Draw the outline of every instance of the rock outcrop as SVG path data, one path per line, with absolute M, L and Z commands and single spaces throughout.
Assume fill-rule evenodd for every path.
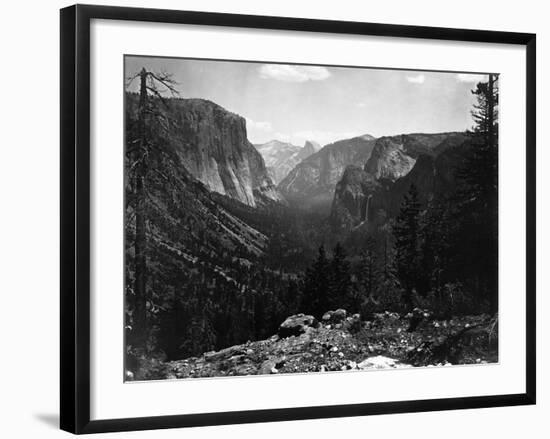
M 455 169 L 461 162 L 468 149 L 469 142 L 466 133 L 443 133 L 439 134 L 415 134 L 378 138 L 370 156 L 363 169 L 353 166 L 348 167 L 336 187 L 331 212 L 331 223 L 334 229 L 349 230 L 371 222 L 382 221 L 397 214 L 404 195 L 413 183 L 418 188 L 421 203 L 426 203 L 435 194 L 451 190 L 455 183 Z
M 198 99 L 169 99 L 166 106 L 160 106 L 166 113 L 167 119 L 171 121 L 167 126 L 166 140 L 169 144 L 169 148 L 174 152 L 188 172 L 209 190 L 228 196 L 250 206 L 256 206 L 260 198 L 280 202 L 284 200 L 269 176 L 263 159 L 247 138 L 246 123 L 245 119 L 208 100 Z M 128 94 L 128 108 L 137 105 L 137 96 Z
M 208 189 L 228 196 L 251 206 L 255 206 L 259 195 L 275 201 L 281 201 L 282 198 L 268 175 L 263 158 L 247 139 L 246 122 L 244 118 L 228 111 L 210 101 L 199 99 L 174 100 L 174 111 L 178 121 L 174 134 L 178 138 L 177 150 L 190 173 L 205 185 Z
M 310 140 L 306 140 L 302 149 L 299 156 L 300 161 L 319 151 L 321 149 L 321 145 L 318 143 L 314 141 Z
M 325 325 L 327 325 L 327 328 L 343 329 L 352 333 L 358 332 L 361 328 L 361 319 L 360 314 L 356 313 L 348 317 L 346 310 L 342 309 L 338 309 L 334 311 L 328 311 L 322 316 L 322 320 Z
M 385 179 L 393 181 L 407 174 L 412 168 L 417 160 L 408 154 L 404 147 L 404 142 L 396 142 L 394 138 L 384 137 L 377 140 L 376 144 L 364 168 L 365 172 L 376 179 Z
M 302 328 L 291 335 L 282 337 L 275 335 L 269 339 L 249 342 L 220 350 L 205 353 L 200 356 L 167 362 L 143 359 L 139 369 L 127 373 L 128 379 L 170 379 L 246 375 L 339 371 L 359 372 L 365 370 L 390 369 L 417 366 L 449 366 L 453 364 L 478 364 L 498 361 L 498 342 L 497 317 L 492 318 L 486 315 L 468 316 L 446 320 L 431 320 L 426 324 L 418 327 L 412 332 L 406 331 L 410 323 L 409 316 L 391 312 L 375 313 L 372 321 L 362 321 L 358 313 L 348 318 L 345 310 L 329 311 L 321 322 L 315 322 L 312 316 L 300 315 L 289 317 L 285 322 L 292 322 L 291 327 Z M 359 330 L 347 324 L 350 320 L 359 321 Z
M 336 186 L 334 196 L 331 212 L 331 223 L 335 228 L 348 230 L 363 222 L 368 222 L 372 195 L 379 185 L 374 176 L 366 172 L 361 168 L 354 165 L 350 165 L 346 169 L 341 179 Z
M 279 328 L 278 335 L 280 338 L 284 338 L 292 336 L 298 336 L 306 332 L 308 328 L 315 328 L 319 326 L 318 321 L 312 315 L 297 314 L 289 317 L 281 324 Z
M 363 136 L 342 140 L 327 145 L 301 162 L 279 183 L 278 187 L 286 199 L 300 208 L 325 210 L 329 211 L 333 198 L 334 190 L 346 167 L 353 164 L 362 166 L 368 161 L 375 144 L 375 138 L 367 134 Z
M 323 322 L 329 324 L 336 324 L 341 323 L 346 320 L 347 315 L 347 311 L 343 309 L 338 309 L 334 311 L 329 311 L 325 313 L 322 317 Z

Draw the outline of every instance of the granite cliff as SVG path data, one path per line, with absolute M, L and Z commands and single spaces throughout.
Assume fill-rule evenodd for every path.
M 300 163 L 279 183 L 278 188 L 289 202 L 304 209 L 316 209 L 329 211 L 333 198 L 335 186 L 343 175 L 345 168 L 349 165 L 364 165 L 370 156 L 376 141 L 374 137 L 367 135 L 342 140 L 326 145 L 320 150 Z
M 222 194 L 253 207 L 265 201 L 285 202 L 269 176 L 262 156 L 247 139 L 246 122 L 244 118 L 227 110 L 211 101 L 200 99 L 170 99 L 167 106 L 159 106 L 165 113 L 166 120 L 171 121 L 166 127 L 167 131 L 166 138 L 181 163 L 192 176 L 205 185 L 208 190 Z M 130 94 L 128 103 L 130 108 L 137 104 L 137 96 Z
M 348 230 L 373 221 L 382 221 L 387 217 L 397 215 L 403 196 L 414 183 L 421 194 L 421 202 L 425 203 L 435 194 L 450 190 L 453 186 L 455 177 L 454 169 L 462 161 L 468 145 L 468 136 L 464 133 L 441 133 L 439 134 L 416 134 L 382 137 L 377 140 L 370 156 L 363 169 L 353 166 L 349 166 L 336 186 L 331 212 L 331 224 L 335 229 Z

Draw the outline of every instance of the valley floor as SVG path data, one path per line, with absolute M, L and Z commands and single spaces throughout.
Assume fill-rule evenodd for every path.
M 482 364 L 498 362 L 498 319 L 485 314 L 459 317 L 447 320 L 435 320 L 421 310 L 404 315 L 388 312 L 375 314 L 371 321 L 360 321 L 358 314 L 347 318 L 344 310 L 325 314 L 321 324 L 310 316 L 298 315 L 289 317 L 281 326 L 279 333 L 266 340 L 245 343 L 214 352 L 208 352 L 200 356 L 169 362 L 142 359 L 138 370 L 127 374 L 129 379 L 149 380 L 287 373 L 300 373 L 431 366 L 448 366 L 458 364 Z

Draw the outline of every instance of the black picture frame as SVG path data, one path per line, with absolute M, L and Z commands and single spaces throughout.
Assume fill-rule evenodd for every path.
M 535 34 L 336 21 L 168 10 L 78 5 L 61 9 L 60 49 L 61 110 L 60 114 L 61 146 L 60 164 L 61 168 L 61 244 L 61 350 L 60 425 L 62 429 L 76 434 L 276 421 L 459 409 L 536 404 L 536 317 L 535 313 L 536 199 L 535 149 L 536 145 L 536 40 Z M 92 19 L 117 20 L 298 31 L 456 41 L 512 44 L 526 46 L 526 144 L 527 148 L 526 271 L 526 387 L 526 393 L 488 396 L 308 407 L 214 413 L 188 414 L 120 419 L 90 420 L 90 144 L 90 23 Z

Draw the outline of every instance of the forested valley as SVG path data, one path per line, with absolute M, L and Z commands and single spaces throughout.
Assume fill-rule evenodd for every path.
M 475 124 L 469 132 L 432 135 L 407 135 L 357 141 L 353 147 L 370 146 L 368 161 L 349 165 L 335 187 L 328 208 L 304 207 L 296 194 L 292 197 L 271 181 L 261 156 L 246 138 L 245 120 L 209 101 L 179 98 L 171 76 L 143 70 L 131 79 L 140 82 L 139 93 L 126 92 L 125 135 L 125 336 L 127 379 L 152 379 L 356 369 L 376 367 L 421 366 L 498 361 L 498 75 L 488 75 L 488 82 L 478 82 L 472 91 L 478 101 L 472 109 Z M 393 175 L 386 159 L 397 147 L 408 169 Z M 207 166 L 214 160 L 221 176 L 213 180 Z M 312 162 L 326 147 L 305 159 Z

